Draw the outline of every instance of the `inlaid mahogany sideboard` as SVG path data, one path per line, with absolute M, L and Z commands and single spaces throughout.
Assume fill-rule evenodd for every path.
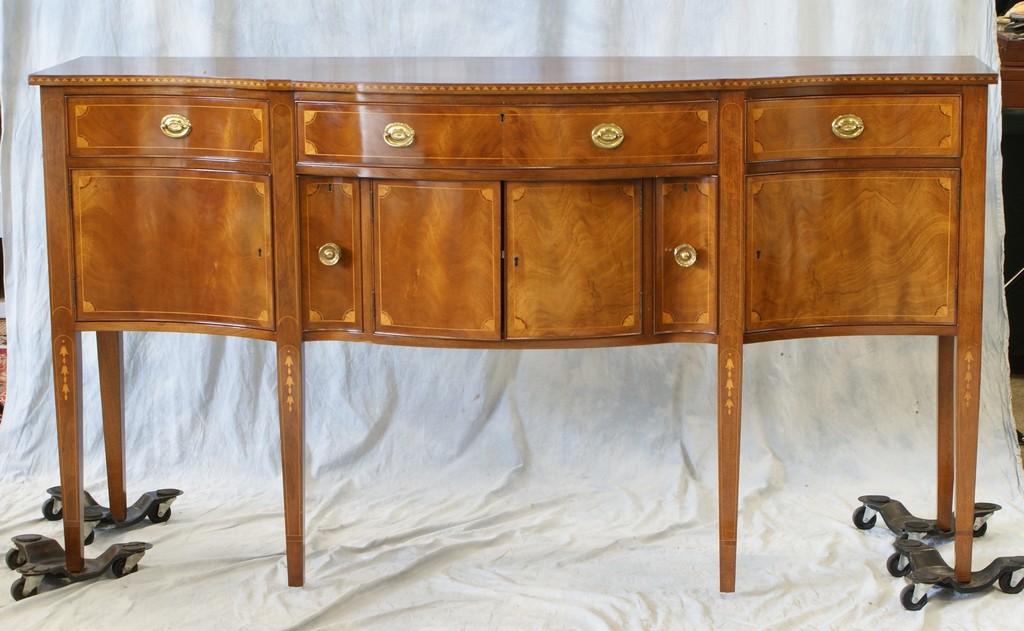
M 997 76 L 974 58 L 82 58 L 30 76 L 41 92 L 54 375 L 67 563 L 72 571 L 82 565 L 81 331 L 96 331 L 110 495 L 115 517 L 125 512 L 121 331 L 171 331 L 244 336 L 276 343 L 289 585 L 303 584 L 303 344 L 336 341 L 472 348 L 560 348 L 691 342 L 717 345 L 721 591 L 735 590 L 743 344 L 812 336 L 896 334 L 937 336 L 938 526 L 956 531 L 957 580 L 970 579 L 980 374 L 987 95 Z

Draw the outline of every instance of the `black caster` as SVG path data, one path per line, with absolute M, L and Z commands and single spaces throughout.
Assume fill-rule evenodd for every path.
M 44 518 L 49 521 L 58 521 L 62 519 L 63 515 L 63 504 L 61 498 L 60 486 L 56 486 L 46 490 L 50 496 L 43 504 L 41 510 Z M 83 491 L 84 503 L 85 507 L 94 506 L 100 506 L 88 491 Z
M 883 521 L 888 529 L 899 537 L 907 537 L 919 539 L 924 537 L 946 539 L 953 538 L 955 531 L 938 530 L 936 520 L 924 519 L 915 516 L 900 502 L 883 495 L 865 495 L 857 499 L 863 504 L 854 511 L 852 519 L 855 526 L 863 530 L 869 530 L 876 525 L 878 515 L 882 516 Z M 979 502 L 974 505 L 974 537 L 982 537 L 988 529 L 987 521 L 992 514 L 1002 508 L 998 504 Z
M 161 489 L 144 493 L 135 503 L 127 507 L 127 512 L 125 520 L 119 521 L 114 518 L 109 508 L 101 505 L 87 492 L 83 493 L 84 501 L 87 513 L 90 509 L 100 512 L 101 517 L 98 521 L 98 528 L 124 528 L 135 524 L 148 517 L 152 523 L 162 523 L 168 521 L 171 515 L 171 510 L 170 506 L 177 497 L 183 494 L 182 490 L 175 489 Z M 62 493 L 60 485 L 47 489 L 50 498 L 43 504 L 42 510 L 44 518 L 51 520 L 58 520 L 62 518 L 63 510 Z M 87 540 L 88 545 L 92 540 Z
M 139 561 L 152 544 L 140 542 L 114 544 L 98 557 L 85 560 L 83 570 L 79 572 L 69 572 L 66 567 L 64 550 L 57 541 L 40 535 L 28 534 L 12 538 L 15 547 L 6 554 L 7 565 L 22 575 L 12 583 L 10 594 L 17 601 L 37 594 L 44 583 L 57 587 L 97 578 L 110 571 L 116 579 L 137 571 Z
M 972 573 L 970 581 L 965 583 L 957 582 L 954 569 L 949 566 L 935 548 L 918 540 L 908 539 L 899 539 L 893 544 L 897 552 L 893 555 L 901 558 L 907 569 L 905 575 L 913 582 L 901 591 L 900 601 L 904 608 L 913 611 L 920 610 L 927 604 L 930 588 L 937 587 L 952 590 L 957 593 L 974 593 L 983 591 L 998 583 L 1000 590 L 1006 593 L 1016 594 L 1024 590 L 1024 556 L 998 557 L 983 569 Z

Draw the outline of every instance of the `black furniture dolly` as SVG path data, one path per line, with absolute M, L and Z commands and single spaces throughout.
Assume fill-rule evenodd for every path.
M 6 554 L 6 565 L 22 574 L 13 583 L 10 590 L 11 596 L 17 601 L 37 594 L 44 584 L 51 584 L 56 587 L 100 577 L 109 570 L 116 579 L 137 571 L 139 561 L 152 544 L 136 542 L 114 544 L 98 557 L 85 559 L 85 566 L 81 572 L 69 572 L 66 567 L 64 549 L 56 540 L 37 534 L 26 534 L 12 538 L 15 547 Z
M 883 495 L 865 495 L 857 499 L 863 504 L 854 511 L 852 520 L 857 529 L 868 530 L 874 527 L 880 514 L 887 528 L 898 537 L 893 544 L 896 550 L 886 561 L 886 569 L 893 577 L 906 577 L 912 582 L 901 591 L 900 602 L 906 610 L 917 611 L 927 604 L 929 591 L 933 586 L 952 590 L 957 593 L 974 593 L 983 591 L 997 583 L 1003 592 L 1015 594 L 1024 590 L 1024 556 L 998 557 L 982 570 L 972 573 L 970 582 L 960 582 L 955 579 L 954 569 L 946 563 L 939 551 L 923 539 L 943 541 L 953 538 L 954 532 L 938 529 L 936 520 L 917 518 L 900 502 Z M 994 503 L 980 502 L 974 506 L 974 537 L 986 534 L 988 518 L 1002 507 Z
M 180 489 L 161 489 L 146 492 L 134 503 L 127 507 L 126 519 L 117 521 L 110 509 L 98 503 L 88 491 L 83 491 L 85 509 L 87 512 L 85 545 L 91 544 L 94 537 L 93 527 L 117 529 L 129 527 L 148 517 L 152 523 L 162 523 L 168 521 L 172 515 L 170 506 L 177 497 L 183 494 Z M 59 521 L 63 514 L 63 504 L 61 486 L 55 486 L 46 490 L 50 496 L 42 506 L 43 517 L 50 521 Z M 88 520 L 88 512 L 90 508 L 98 510 L 101 516 L 97 521 Z

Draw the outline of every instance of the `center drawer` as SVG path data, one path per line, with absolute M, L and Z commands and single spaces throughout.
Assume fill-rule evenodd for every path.
M 506 157 L 511 166 L 532 166 L 541 167 L 579 165 L 595 166 L 600 165 L 617 166 L 712 163 L 717 160 L 717 103 L 713 101 L 625 105 L 617 106 L 527 107 L 509 109 L 505 117 Z
M 530 106 L 475 105 L 469 106 L 417 106 L 299 102 L 300 160 L 305 162 L 392 166 L 493 167 L 627 166 L 714 163 L 717 159 L 717 103 L 713 101 L 618 105 Z

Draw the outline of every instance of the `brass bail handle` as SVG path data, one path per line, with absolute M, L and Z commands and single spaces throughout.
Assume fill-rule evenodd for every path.
M 697 251 L 693 246 L 687 243 L 684 243 L 676 246 L 672 251 L 675 262 L 681 267 L 686 268 L 693 266 L 697 261 Z
M 603 123 L 594 127 L 591 133 L 591 139 L 596 146 L 603 149 L 613 149 L 619 146 L 624 140 L 624 132 L 621 127 L 613 123 Z
M 161 119 L 160 129 L 165 136 L 172 138 L 182 138 L 188 135 L 192 128 L 192 124 L 186 116 L 179 114 L 173 113 L 165 116 Z
M 318 257 L 321 263 L 326 266 L 332 266 L 338 264 L 341 260 L 341 249 L 337 244 L 330 242 L 321 246 L 318 251 Z
M 409 146 L 413 143 L 415 136 L 415 131 L 410 125 L 400 122 L 394 122 L 385 126 L 383 133 L 384 140 L 390 147 L 401 148 Z
M 857 138 L 864 132 L 865 128 L 863 120 L 855 114 L 843 114 L 836 117 L 832 123 L 832 131 L 835 136 L 844 140 L 851 140 Z

